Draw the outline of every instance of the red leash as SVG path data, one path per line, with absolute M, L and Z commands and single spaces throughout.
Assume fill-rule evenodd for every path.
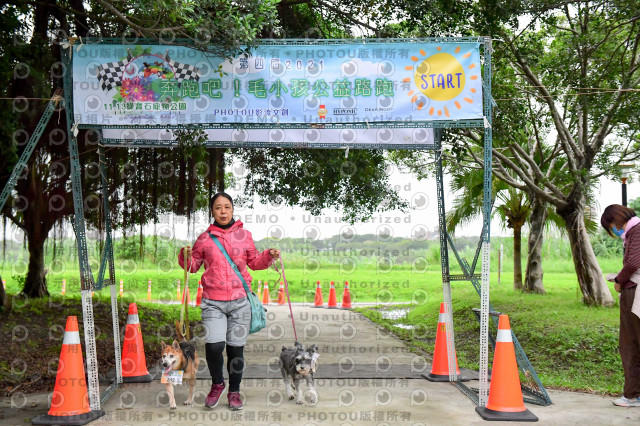
M 294 318 L 293 314 L 292 309 L 288 287 L 288 284 L 285 273 L 284 266 L 282 258 L 282 254 L 280 254 L 279 260 L 280 258 L 281 272 L 277 270 L 279 269 L 274 265 L 274 266 L 276 270 L 281 276 L 284 282 L 285 286 L 285 292 L 287 297 L 292 323 L 295 339 L 297 342 L 298 340 L 297 335 Z

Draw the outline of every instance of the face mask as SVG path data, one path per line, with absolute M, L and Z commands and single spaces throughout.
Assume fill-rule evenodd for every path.
M 611 230 L 614 234 L 620 237 L 621 237 L 624 232 L 625 232 L 624 229 L 617 229 L 614 225 Z

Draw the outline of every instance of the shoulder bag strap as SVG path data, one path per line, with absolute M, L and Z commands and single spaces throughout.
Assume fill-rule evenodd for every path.
M 209 234 L 211 238 L 222 253 L 225 257 L 229 264 L 236 274 L 240 279 L 247 294 L 248 295 L 250 291 L 243 276 L 242 275 L 237 266 L 232 260 L 228 254 L 228 253 L 221 243 L 217 237 L 210 233 Z

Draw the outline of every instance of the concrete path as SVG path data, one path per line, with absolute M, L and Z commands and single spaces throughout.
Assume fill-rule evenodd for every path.
M 421 373 L 431 371 L 424 358 L 410 353 L 404 344 L 364 317 L 352 311 L 320 309 L 298 305 L 294 309 L 299 340 L 304 343 L 314 343 L 319 346 L 320 356 L 316 384 L 320 400 L 315 404 L 310 402 L 309 393 L 305 391 L 305 404 L 298 405 L 288 400 L 279 372 L 277 358 L 283 345 L 293 346 L 294 338 L 288 307 L 282 306 L 269 307 L 269 328 L 250 337 L 246 350 L 247 367 L 241 387 L 246 407 L 240 412 L 228 411 L 225 394 L 217 408 L 207 409 L 202 405 L 211 383 L 204 359 L 204 346 L 199 349 L 202 360 L 194 407 L 181 406 L 187 395 L 187 387 L 176 387 L 177 411 L 169 410 L 164 386 L 159 383 L 122 385 L 103 407 L 107 414 L 91 425 L 192 425 L 217 423 L 233 425 L 256 424 L 282 425 L 286 424 L 313 425 L 317 424 L 382 425 L 465 425 L 485 423 L 474 410 L 475 405 L 450 383 L 432 383 L 422 378 Z M 548 407 L 526 405 L 544 424 L 581 425 L 640 424 L 640 408 L 622 408 L 611 405 L 612 398 L 571 392 L 549 391 L 554 404 Z M 0 425 L 24 425 L 31 417 L 48 411 L 47 395 L 31 395 L 27 399 L 14 397 L 13 409 L 9 398 L 4 399 L 0 406 Z M 477 382 L 471 381 L 470 386 L 477 387 Z M 148 359 L 159 354 L 146 354 Z

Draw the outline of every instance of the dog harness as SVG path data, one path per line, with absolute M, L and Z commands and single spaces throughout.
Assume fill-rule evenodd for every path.
M 196 350 L 195 346 L 191 343 L 187 342 L 180 342 L 179 345 L 186 359 L 186 364 L 184 367 L 185 371 L 188 366 L 190 360 L 195 363 L 195 354 Z

